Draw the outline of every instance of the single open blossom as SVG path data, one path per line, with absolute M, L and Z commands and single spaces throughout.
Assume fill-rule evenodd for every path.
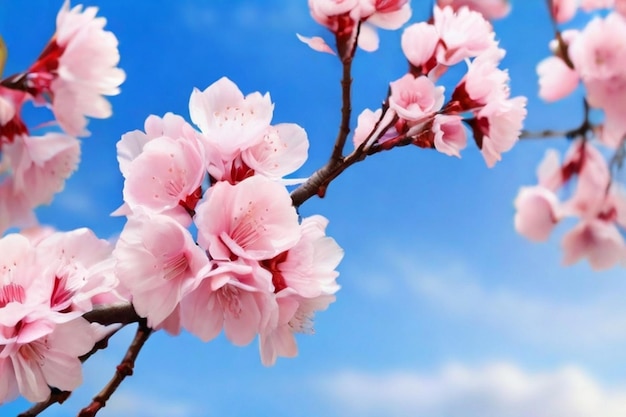
M 60 126 L 71 135 L 83 135 L 87 133 L 85 129 L 87 122 L 85 116 L 100 118 L 109 118 L 112 113 L 110 103 L 102 96 L 109 95 L 119 94 L 119 85 L 125 80 L 125 73 L 117 67 L 119 61 L 118 42 L 114 34 L 103 29 L 107 20 L 96 16 L 97 8 L 89 7 L 83 10 L 82 6 L 76 6 L 71 9 L 67 0 L 57 16 L 57 29 L 54 36 L 37 60 L 27 72 L 29 90 L 38 102 L 51 100 L 53 112 Z
M 273 180 L 280 180 L 285 176 L 292 173 L 303 165 L 307 158 L 309 143 L 305 130 L 296 124 L 288 123 L 283 123 L 278 125 L 268 127 L 262 136 L 263 140 L 243 151 L 241 157 L 246 166 L 253 170 L 255 174 L 262 175 Z
M 614 266 L 616 263 L 626 261 L 626 244 L 622 235 L 616 226 L 611 222 L 604 221 L 601 219 L 586 219 L 581 221 L 578 225 L 564 236 L 562 244 L 564 252 L 564 264 L 569 265 L 583 258 L 587 258 L 592 268 L 597 270 L 604 269 Z
M 273 257 L 294 245 L 301 238 L 296 211 L 292 205 L 290 197 L 285 187 L 262 176 L 255 175 L 235 185 L 224 182 L 218 182 L 208 190 L 203 201 L 197 206 L 195 222 L 198 228 L 198 242 L 214 260 L 229 260 L 234 256 L 254 260 L 268 259 Z
M 268 309 L 262 304 L 268 300 L 265 294 L 270 283 L 269 273 L 253 263 L 249 264 L 242 261 L 226 262 L 217 261 L 200 272 L 201 281 L 182 301 L 182 326 L 204 341 L 209 341 L 216 337 L 223 329 L 227 338 L 236 345 L 241 346 L 249 344 L 257 334 L 262 320 L 263 311 Z
M 433 121 L 432 130 L 434 135 L 433 144 L 436 150 L 447 155 L 459 157 L 460 159 L 460 151 L 466 147 L 467 141 L 467 133 L 460 116 L 452 115 L 436 115 Z
M 390 83 L 391 95 L 389 98 L 389 104 L 391 109 L 395 110 L 399 117 L 405 120 L 418 123 L 423 121 L 442 108 L 444 100 L 444 87 L 435 85 L 428 77 L 424 76 L 415 77 L 410 74 L 405 74 L 402 78 Z
M 192 222 L 190 217 L 201 194 L 200 188 L 206 173 L 204 153 L 197 136 L 197 132 L 181 117 L 168 112 L 163 118 L 149 116 L 145 123 L 146 133 L 139 131 L 130 132 L 124 135 L 117 145 L 118 159 L 125 180 L 123 193 L 125 204 L 113 214 L 128 214 L 140 207 L 151 212 L 167 214 L 175 218 L 182 224 L 188 225 Z
M 3 197 L 0 201 L 0 233 L 12 226 L 32 226 L 35 222 L 35 218 L 31 211 L 37 206 L 43 204 L 49 204 L 55 194 L 64 188 L 65 181 L 75 170 L 81 154 L 78 139 L 59 133 L 48 133 L 40 137 L 25 136 L 4 145 L 3 151 L 0 155 L 0 174 L 7 173 L 5 176 L 0 175 L 0 193 Z
M 459 83 L 454 92 L 452 99 L 457 100 L 464 110 L 471 110 L 480 107 L 485 106 L 488 102 L 500 100 L 509 98 L 509 77 L 507 71 L 501 70 L 498 66 L 505 53 L 504 49 L 494 48 L 484 52 L 476 58 L 470 63 L 466 74 Z
M 195 125 L 203 132 L 201 137 L 209 154 L 216 152 L 223 160 L 231 160 L 239 153 L 263 140 L 263 134 L 270 125 L 273 112 L 273 106 L 269 94 L 262 95 L 256 91 L 244 97 L 237 85 L 227 78 L 223 77 L 203 91 L 195 89 L 190 97 L 189 108 L 191 119 Z
M 401 45 L 403 53 L 412 66 L 418 69 L 418 73 L 425 75 L 435 66 L 436 62 L 434 55 L 440 40 L 439 34 L 434 26 L 426 22 L 421 22 L 410 25 L 404 30 L 401 39 Z
M 476 120 L 472 122 L 474 135 L 476 141 L 486 162 L 488 167 L 493 167 L 497 161 L 501 160 L 501 154 L 511 149 L 518 140 L 522 127 L 522 123 L 526 115 L 526 97 L 516 97 L 511 99 L 490 102 L 478 112 Z
M 196 245 L 189 231 L 169 216 L 140 212 L 131 215 L 121 234 L 114 251 L 116 262 L 115 271 L 122 285 L 130 291 L 134 308 L 140 316 L 147 317 L 149 326 L 154 327 L 158 326 L 172 313 L 186 293 L 195 286 L 198 273 L 209 262 L 204 251 Z
M 443 8 L 435 7 L 434 14 L 433 23 L 441 39 L 441 43 L 437 51 L 437 59 L 440 63 L 450 66 L 458 63 L 467 58 L 472 58 L 477 56 L 483 52 L 496 46 L 493 30 L 491 25 L 480 13 L 464 8 L 455 11 L 450 7 Z
M 515 200 L 515 204 L 516 212 L 514 221 L 516 231 L 527 238 L 533 241 L 546 241 L 559 220 L 559 201 L 556 195 L 551 191 L 539 185 L 532 187 L 522 187 L 519 192 Z

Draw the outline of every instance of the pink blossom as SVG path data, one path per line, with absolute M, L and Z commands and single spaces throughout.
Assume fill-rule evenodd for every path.
M 436 48 L 440 40 L 437 30 L 434 26 L 425 22 L 419 22 L 411 25 L 404 30 L 401 39 L 401 44 L 402 50 L 408 61 L 423 74 L 427 74 L 434 65 L 433 60 Z
M 59 235 L 45 239 L 35 247 L 25 236 L 10 234 L 0 239 L 0 251 L 3 255 L 0 261 L 0 368 L 3 372 L 0 387 L 0 403 L 13 399 L 19 393 L 31 401 L 44 401 L 50 393 L 50 387 L 71 391 L 81 383 L 81 365 L 78 357 L 88 352 L 97 340 L 99 334 L 81 317 L 80 296 L 103 287 L 98 282 L 91 287 L 89 268 L 99 262 L 101 254 L 74 251 L 65 239 Z M 69 267 L 62 273 L 63 277 L 57 277 L 67 259 L 55 256 L 55 251 L 62 251 L 65 246 L 75 257 L 72 264 L 73 272 Z M 71 295 L 68 287 L 59 283 L 67 278 L 72 282 Z
M 466 147 L 467 141 L 467 136 L 465 128 L 462 121 L 462 117 L 454 115 L 436 115 L 434 119 L 432 129 L 434 135 L 434 139 L 433 143 L 436 150 L 450 156 L 455 156 L 460 158 L 460 151 Z
M 264 281 L 269 285 L 269 273 L 258 267 L 239 261 L 231 262 L 215 262 L 201 272 L 202 280 L 182 301 L 182 324 L 189 331 L 204 341 L 212 340 L 224 329 L 227 338 L 236 345 L 242 346 L 251 342 L 259 330 L 263 310 L 267 308 L 263 305 L 264 297 L 256 281 Z
M 547 240 L 553 229 L 560 219 L 559 210 L 559 201 L 555 194 L 551 191 L 541 186 L 536 186 L 532 187 L 522 187 L 519 192 L 515 200 L 516 213 L 514 222 L 516 231 L 527 238 L 533 241 L 543 241 Z
M 353 142 L 355 149 L 359 147 L 368 137 L 375 127 L 376 123 L 380 120 L 382 113 L 382 109 L 379 109 L 374 112 L 369 109 L 364 109 L 359 115 L 357 119 L 357 125 L 354 132 L 353 138 Z
M 551 56 L 541 61 L 537 67 L 537 73 L 539 77 L 539 96 L 546 101 L 556 101 L 569 95 L 575 90 L 579 83 L 580 79 L 577 72 L 571 68 L 560 58 L 555 56 Z
M 572 19 L 576 13 L 578 6 L 578 0 L 551 0 L 552 10 L 552 15 L 554 19 L 558 23 L 564 23 Z
M 55 194 L 64 188 L 65 180 L 75 171 L 80 155 L 80 147 L 77 139 L 58 133 L 48 133 L 41 137 L 35 137 L 25 136 L 17 138 L 11 143 L 5 144 L 0 157 L 0 173 L 9 172 L 0 184 L 0 233 L 12 226 L 31 226 L 36 223 L 32 210 L 42 204 L 49 204 Z
M 501 154 L 511 149 L 518 140 L 522 127 L 523 121 L 527 113 L 525 106 L 527 101 L 525 97 L 517 97 L 510 99 L 490 102 L 477 113 L 477 119 L 473 125 L 475 138 L 486 162 L 488 167 L 493 167 L 497 161 L 501 160 Z
M 335 51 L 327 44 L 323 38 L 317 36 L 311 37 L 307 37 L 297 34 L 296 35 L 300 41 L 308 45 L 312 49 L 319 52 L 323 52 L 331 54 L 336 55 Z
M 486 105 L 488 102 L 506 99 L 509 97 L 509 77 L 507 72 L 498 68 L 499 63 L 505 54 L 504 50 L 497 48 L 493 48 L 484 52 L 472 61 L 469 65 L 468 71 L 456 87 L 452 97 L 453 100 L 457 100 L 463 109 L 470 110 Z
M 603 109 L 605 113 L 605 123 L 600 140 L 606 145 L 614 148 L 618 146 L 626 132 L 626 124 L 620 110 L 626 105 L 626 70 L 622 63 L 626 61 L 626 46 L 622 41 L 626 36 L 626 23 L 620 15 L 613 13 L 604 18 L 596 18 L 590 22 L 580 34 L 570 42 L 568 51 L 572 62 L 587 90 L 587 98 L 590 106 Z
M 456 11 L 463 7 L 467 7 L 482 14 L 485 18 L 490 20 L 504 18 L 511 10 L 510 0 L 437 0 L 437 5 L 442 9 L 449 5 Z
M 592 268 L 596 270 L 609 268 L 617 263 L 626 259 L 626 248 L 624 240 L 620 232 L 612 222 L 603 221 L 602 219 L 587 219 L 582 221 L 573 229 L 565 235 L 562 242 L 564 253 L 564 264 L 569 265 L 574 263 L 583 258 L 587 258 Z
M 308 156 L 308 151 L 309 143 L 305 130 L 296 124 L 288 123 L 284 123 L 274 126 L 268 127 L 262 136 L 262 141 L 250 147 L 243 151 L 241 157 L 244 163 L 258 175 L 262 175 L 273 180 L 280 180 L 285 176 L 292 173 L 303 165 Z
M 22 137 L 28 135 L 28 130 L 20 115 L 22 105 L 27 100 L 28 94 L 22 91 L 10 89 L 0 85 L 0 150 L 2 150 L 3 143 L 12 143 L 16 137 Z
M 379 40 L 375 27 L 391 30 L 399 29 L 403 25 L 411 18 L 411 8 L 408 0 L 360 0 L 360 17 L 362 22 L 358 42 L 359 47 L 367 51 L 375 51 L 378 47 Z
M 237 86 L 227 78 L 223 77 L 202 92 L 195 88 L 190 99 L 189 107 L 191 119 L 200 129 L 203 134 L 201 138 L 204 142 L 208 152 L 215 150 L 225 160 L 233 159 L 236 155 L 246 149 L 255 145 L 263 140 L 263 134 L 269 126 L 272 118 L 273 108 L 269 94 L 262 95 L 257 92 L 244 96 Z
M 185 294 L 196 285 L 198 273 L 209 262 L 203 250 L 196 245 L 189 231 L 168 216 L 148 213 L 137 213 L 130 217 L 120 236 L 113 254 L 116 260 L 115 272 L 123 286 L 130 291 L 134 307 L 140 316 L 147 317 L 149 326 L 155 327 L 161 324 L 174 310 Z
M 81 5 L 70 9 L 67 0 L 57 16 L 57 32 L 36 62 L 28 71 L 29 84 L 37 101 L 45 101 L 45 96 L 49 94 L 52 100 L 52 109 L 61 127 L 71 135 L 83 135 L 87 133 L 85 129 L 87 123 L 85 116 L 100 118 L 109 118 L 112 113 L 110 104 L 102 95 L 115 95 L 119 93 L 119 85 L 125 80 L 125 73 L 117 67 L 119 61 L 118 42 L 115 36 L 110 32 L 102 30 L 106 23 L 106 19 L 96 16 L 97 8 L 89 7 L 84 10 Z
M 444 87 L 436 86 L 427 76 L 420 76 L 416 78 L 410 74 L 405 74 L 402 78 L 390 83 L 391 95 L 389 98 L 389 104 L 391 109 L 395 110 L 400 117 L 409 121 L 418 123 L 423 121 L 441 109 L 444 101 Z
M 293 246 L 301 237 L 295 208 L 292 206 L 289 194 L 284 187 L 262 176 L 253 176 L 234 185 L 224 182 L 219 182 L 209 189 L 204 200 L 197 206 L 195 222 L 198 228 L 198 242 L 215 260 L 227 260 L 235 256 L 253 260 L 269 259 Z
M 339 36 L 350 36 L 355 26 L 355 20 L 359 19 L 359 0 L 309 0 L 308 2 L 311 15 L 315 21 L 324 26 Z
M 494 39 L 494 33 L 491 25 L 480 13 L 472 11 L 467 8 L 462 8 L 455 12 L 450 6 L 443 9 L 435 6 L 434 13 L 434 25 L 441 39 L 441 43 L 437 51 L 437 61 L 448 66 L 457 64 L 467 58 L 475 57 L 488 49 L 495 48 L 497 44 Z

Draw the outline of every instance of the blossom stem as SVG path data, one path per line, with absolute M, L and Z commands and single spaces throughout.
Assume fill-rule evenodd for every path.
M 141 319 L 138 324 L 137 332 L 126 353 L 121 363 L 117 366 L 115 374 L 109 382 L 93 399 L 90 405 L 84 408 L 79 412 L 78 417 L 94 417 L 101 408 L 105 407 L 106 403 L 117 389 L 126 377 L 132 375 L 134 367 L 135 361 L 145 343 L 151 334 L 153 330 L 148 327 L 145 319 Z
M 62 391 L 57 389 L 53 389 L 48 399 L 44 401 L 35 404 L 30 408 L 24 412 L 18 415 L 18 417 L 33 417 L 37 416 L 48 408 L 52 405 L 56 403 L 62 404 L 70 395 L 72 393 L 69 391 Z
M 120 324 L 128 324 L 141 321 L 141 317 L 136 312 L 131 303 L 125 303 L 123 304 L 118 304 L 94 308 L 93 310 L 83 315 L 83 316 L 87 321 L 99 323 L 103 325 Z

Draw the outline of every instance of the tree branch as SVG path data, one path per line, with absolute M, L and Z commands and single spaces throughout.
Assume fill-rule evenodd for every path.
M 123 304 L 117 304 L 93 308 L 95 309 L 83 315 L 83 317 L 88 321 L 98 323 L 104 325 L 109 325 L 118 323 L 124 325 L 140 321 L 141 317 L 136 312 L 131 303 L 127 303 Z
M 141 319 L 138 324 L 137 332 L 126 353 L 121 363 L 117 366 L 115 374 L 109 382 L 93 399 L 90 405 L 86 407 L 79 412 L 78 417 L 94 417 L 101 408 L 105 407 L 106 403 L 117 389 L 126 377 L 132 375 L 134 367 L 135 361 L 145 343 L 151 334 L 153 330 L 148 327 L 145 319 Z

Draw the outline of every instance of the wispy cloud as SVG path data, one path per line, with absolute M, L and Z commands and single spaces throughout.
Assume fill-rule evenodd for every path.
M 389 278 L 380 279 L 374 274 L 364 277 L 359 281 L 365 294 L 374 293 L 378 299 L 392 293 L 396 299 L 400 290 L 404 297 L 410 296 L 420 308 L 426 307 L 434 318 L 452 320 L 461 324 L 493 329 L 514 339 L 550 349 L 574 349 L 587 351 L 626 342 L 626 305 L 620 296 L 621 290 L 608 287 L 598 288 L 584 297 L 570 298 L 541 289 L 532 293 L 498 284 L 496 279 L 477 280 L 460 262 L 450 262 L 447 266 L 429 270 L 419 266 L 418 262 L 410 258 L 395 255 L 383 258 L 389 263 L 385 265 L 385 273 L 394 277 L 392 290 L 386 287 L 384 282 L 390 282 Z M 571 281 L 564 281 L 563 286 L 571 285 Z
M 626 387 L 611 388 L 604 386 L 578 367 L 566 367 L 550 372 L 528 372 L 513 364 L 501 362 L 473 368 L 458 364 L 448 364 L 437 372 L 425 374 L 402 371 L 375 374 L 358 371 L 346 371 L 325 377 L 316 382 L 316 387 L 325 398 L 329 398 L 338 406 L 337 415 L 359 415 L 365 417 L 385 416 L 440 417 L 619 417 L 626 415 Z

